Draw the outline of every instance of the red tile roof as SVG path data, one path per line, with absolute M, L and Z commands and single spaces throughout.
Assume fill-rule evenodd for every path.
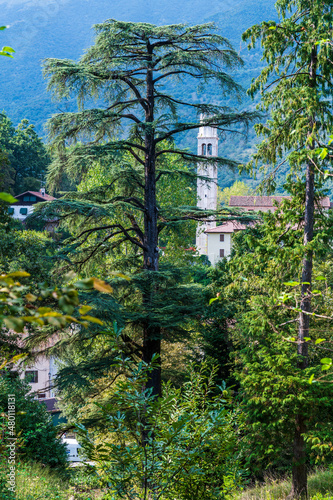
M 240 207 L 274 207 L 273 201 L 277 201 L 279 203 L 285 199 L 291 198 L 286 196 L 231 196 L 230 199 L 229 206 Z
M 30 194 L 35 196 L 45 201 L 51 201 L 57 199 L 52 196 L 47 194 L 43 195 L 40 191 L 34 192 L 36 191 L 27 191 L 25 192 L 15 196 L 17 198 L 27 194 Z
M 219 234 L 228 233 L 232 233 L 238 230 L 243 230 L 247 228 L 247 226 L 237 221 L 231 221 L 223 224 L 214 228 L 206 230 L 205 233 L 221 233 Z
M 291 198 L 288 196 L 231 196 L 230 199 L 229 206 L 237 207 L 241 208 L 244 207 L 250 207 L 259 209 L 261 207 L 265 208 L 270 207 L 275 207 L 275 202 L 280 203 L 284 200 Z M 321 206 L 324 208 L 330 208 L 330 200 L 328 197 L 324 197 L 321 201 Z

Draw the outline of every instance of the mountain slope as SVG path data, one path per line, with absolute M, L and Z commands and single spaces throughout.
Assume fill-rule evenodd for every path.
M 2 11 L 1 23 L 10 25 L 10 29 L 1 34 L 1 40 L 4 44 L 13 46 L 17 52 L 14 59 L 2 61 L 1 69 L 3 77 L 0 82 L 0 109 L 5 109 L 15 123 L 24 118 L 30 119 L 41 133 L 43 124 L 48 117 L 59 109 L 59 105 L 52 103 L 45 90 L 46 85 L 41 73 L 41 63 L 44 58 L 53 57 L 77 59 L 93 40 L 92 25 L 110 18 L 132 21 L 143 21 L 158 24 L 167 24 L 185 22 L 190 24 L 211 21 L 215 21 L 221 29 L 222 33 L 234 43 L 235 47 L 239 48 L 241 33 L 250 25 L 274 14 L 273 0 L 244 0 L 240 1 L 222 0 L 212 0 L 207 6 L 200 0 L 185 0 L 181 3 L 175 0 L 129 0 L 125 2 L 118 0 L 80 0 L 6 1 L 0 0 L 0 6 Z M 253 71 L 253 61 L 258 67 L 258 56 L 254 62 L 253 57 L 248 55 L 244 43 L 241 54 L 250 62 L 238 76 L 241 81 L 247 84 Z
M 42 77 L 41 62 L 48 57 L 77 59 L 93 41 L 92 25 L 110 18 L 136 22 L 141 21 L 157 24 L 162 24 L 215 22 L 223 35 L 227 37 L 240 52 L 246 64 L 233 75 L 246 89 L 252 78 L 259 73 L 261 65 L 259 51 L 249 53 L 241 38 L 242 32 L 253 24 L 275 17 L 274 0 L 212 0 L 208 3 L 197 0 L 133 0 L 43 0 L 0 0 L 1 16 L 1 23 L 10 25 L 10 29 L 0 33 L 2 45 L 10 45 L 16 49 L 15 59 L 1 60 L 2 78 L 0 82 L 0 110 L 4 109 L 16 125 L 22 118 L 28 118 L 36 127 L 38 133 L 42 134 L 45 121 L 55 112 L 73 108 L 73 103 L 54 103 L 46 90 L 46 83 Z M 253 131 L 249 140 L 226 141 L 221 147 L 221 153 L 231 156 L 237 155 L 240 160 L 247 160 L 254 143 Z M 186 100 L 190 94 L 195 99 L 213 102 L 222 102 L 217 88 L 212 87 L 206 95 L 197 95 L 195 89 L 171 87 L 171 91 L 181 97 L 186 92 Z M 191 133 L 180 139 L 181 144 L 196 150 L 196 133 Z M 221 185 L 230 185 L 233 181 L 234 175 L 224 173 L 224 177 L 220 179 Z M 247 107 L 252 104 L 247 98 L 241 106 Z

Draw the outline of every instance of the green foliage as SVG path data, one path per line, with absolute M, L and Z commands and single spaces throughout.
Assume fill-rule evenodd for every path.
M 46 406 L 33 398 L 33 395 L 29 394 L 31 388 L 29 384 L 21 380 L 12 373 L 3 373 L 0 379 L 0 413 L 5 416 L 2 419 L 2 440 L 1 444 L 2 452 L 6 450 L 5 446 L 8 442 L 5 440 L 10 436 L 6 430 L 7 426 L 6 417 L 8 410 L 8 395 L 15 395 L 15 412 L 16 435 L 18 438 L 16 442 L 17 448 L 18 458 L 26 460 L 36 461 L 52 467 L 65 467 L 67 460 L 66 447 L 57 436 L 57 429 L 53 425 L 51 416 L 47 412 Z
M 3 157 L 2 162 L 4 169 L 0 178 L 0 190 L 6 190 L 11 189 L 15 194 L 19 194 L 27 190 L 39 190 L 45 174 L 48 165 L 50 161 L 45 147 L 41 140 L 36 133 L 33 126 L 25 119 L 15 128 L 5 113 L 0 114 L 0 147 Z
M 278 22 L 270 21 L 256 25 L 246 31 L 243 36 L 243 40 L 249 40 L 249 48 L 254 48 L 259 39 L 263 48 L 263 60 L 268 64 L 253 82 L 249 92 L 251 96 L 260 91 L 262 99 L 260 109 L 270 111 L 270 117 L 266 124 L 255 125 L 256 132 L 264 138 L 248 167 L 249 171 L 262 162 L 265 169 L 269 165 L 273 167 L 266 177 L 266 186 L 271 189 L 275 188 L 275 175 L 279 167 L 286 163 L 295 171 L 299 171 L 310 159 L 318 165 L 318 171 L 329 168 L 330 158 L 321 154 L 326 134 L 330 133 L 333 124 L 330 101 L 331 89 L 331 64 L 332 46 L 326 43 L 318 44 L 319 41 L 326 39 L 331 29 L 331 3 L 318 0 L 311 3 L 311 7 L 308 10 L 308 2 L 303 0 L 291 1 L 282 0 L 275 3 L 280 18 Z M 311 53 L 315 58 L 315 68 L 310 65 Z
M 286 479 L 280 479 L 269 476 L 265 478 L 265 484 L 257 484 L 256 486 L 245 489 L 242 493 L 235 497 L 238 500 L 285 500 L 288 496 L 291 486 L 291 482 Z M 331 469 L 325 470 L 320 470 L 320 469 L 309 474 L 309 500 L 332 500 L 333 496 L 333 475 Z
M 24 270 L 32 276 L 32 279 L 35 283 L 50 282 L 50 275 L 53 267 L 52 256 L 54 253 L 54 243 L 47 232 L 32 231 L 12 228 L 8 232 L 8 223 L 13 221 L 12 217 L 8 216 L 9 222 L 5 225 L 0 227 L 0 271 L 7 273 Z
M 106 485 L 107 493 L 105 498 L 112 499 L 126 497 L 130 499 L 162 498 L 167 499 L 177 498 L 187 500 L 200 497 L 209 500 L 215 498 L 228 499 L 233 497 L 240 482 L 240 467 L 235 454 L 237 436 L 234 429 L 240 423 L 238 414 L 227 409 L 228 391 L 221 387 L 218 396 L 214 395 L 215 389 L 214 372 L 206 374 L 204 365 L 198 373 L 191 371 L 190 379 L 184 386 L 182 391 L 175 389 L 168 383 L 164 388 L 162 398 L 157 399 L 152 396 L 150 391 L 142 390 L 149 368 L 141 363 L 127 379 L 119 381 L 114 389 L 112 398 L 108 404 L 98 405 L 104 425 L 102 435 L 96 434 L 94 438 L 83 426 L 79 426 L 80 435 L 85 452 L 94 463 L 93 469 Z M 142 434 L 146 437 L 143 443 Z
M 129 280 L 125 280 L 117 298 L 123 307 L 123 322 L 131 354 L 140 355 L 148 364 L 153 356 L 160 353 L 162 339 L 172 340 L 186 329 L 188 318 L 196 312 L 197 287 L 183 284 L 183 271 L 175 269 L 172 259 L 181 265 L 187 252 L 193 265 L 193 252 L 188 252 L 194 242 L 196 222 L 215 215 L 215 211 L 197 209 L 195 192 L 196 162 L 233 166 L 237 163 L 225 158 L 196 155 L 177 147 L 173 137 L 183 132 L 198 129 L 202 124 L 216 127 L 221 134 L 230 132 L 230 127 L 246 128 L 257 115 L 251 112 L 238 112 L 231 107 L 179 100 L 166 93 L 166 84 L 173 80 L 183 84 L 183 77 L 191 79 L 201 90 L 214 81 L 224 95 L 239 99 L 243 89 L 225 72 L 241 65 L 242 61 L 226 39 L 219 35 L 213 24 L 190 26 L 184 24 L 164 26 L 142 23 L 120 22 L 112 19 L 95 26 L 96 36 L 94 45 L 88 49 L 78 62 L 48 58 L 45 63 L 45 74 L 49 81 L 48 89 L 60 100 L 76 95 L 78 102 L 78 112 L 58 113 L 48 123 L 54 157 L 48 173 L 49 187 L 56 188 L 64 172 L 73 180 L 82 182 L 78 192 L 69 194 L 53 203 L 39 207 L 30 218 L 31 222 L 45 218 L 59 217 L 71 234 L 61 253 L 69 265 L 86 272 L 89 266 L 97 266 L 104 277 L 110 269 L 125 272 Z M 156 394 L 160 392 L 160 367 L 147 383 L 153 383 Z M 196 117 L 192 120 L 184 119 L 183 110 L 191 108 Z M 216 215 L 223 220 L 230 212 L 222 208 Z
M 248 196 L 253 195 L 254 191 L 246 184 L 242 181 L 235 181 L 232 186 L 224 188 L 223 190 L 219 189 L 218 192 L 218 204 L 229 205 L 230 197 L 233 196 Z
M 8 46 L 4 46 L 0 52 L 0 56 L 3 56 L 11 58 L 13 57 L 12 54 L 15 53 L 15 50 L 12 48 Z M 6 29 L 8 27 L 4 26 L 1 26 L 0 29 L 0 31 L 2 31 Z
M 67 500 L 72 491 L 69 486 L 68 482 L 60 472 L 36 462 L 18 462 L 16 466 L 16 490 L 15 494 L 8 490 L 6 484 L 6 477 L 7 469 L 6 464 L 1 462 L 0 473 L 0 488 L 1 500 L 30 500 L 63 500 Z
M 304 437 L 307 443 L 308 459 L 313 463 L 329 458 L 332 451 L 331 384 L 309 384 L 309 378 L 313 374 L 315 379 L 321 375 L 320 359 L 324 357 L 325 344 L 317 341 L 322 339 L 324 330 L 327 341 L 332 341 L 332 325 L 330 321 L 316 317 L 316 313 L 331 317 L 331 290 L 325 281 L 317 280 L 312 297 L 314 311 L 310 336 L 303 341 L 308 342 L 309 356 L 309 366 L 304 371 L 298 367 L 296 345 L 298 333 L 298 321 L 301 290 L 299 278 L 303 259 L 303 231 L 299 223 L 303 202 L 304 192 L 299 195 L 289 200 L 285 200 L 274 213 L 261 214 L 261 225 L 235 236 L 234 255 L 230 262 L 231 282 L 223 292 L 224 298 L 230 301 L 237 312 L 234 317 L 237 321 L 232 331 L 235 350 L 233 355 L 236 369 L 236 377 L 241 385 L 239 393 L 247 427 L 243 442 L 243 452 L 249 468 L 260 475 L 265 468 L 277 471 L 289 470 L 291 459 L 295 420 L 298 413 L 302 412 L 308 422 Z M 315 277 L 324 275 L 321 269 L 325 262 L 331 262 L 332 257 L 329 242 L 332 237 L 330 216 L 317 214 L 313 246 L 315 253 Z M 331 282 L 330 274 L 325 272 L 327 281 Z M 291 183 L 295 191 L 300 188 Z

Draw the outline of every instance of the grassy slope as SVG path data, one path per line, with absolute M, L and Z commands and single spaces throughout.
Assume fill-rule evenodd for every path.
M 37 464 L 32 465 L 24 464 L 19 464 L 17 471 L 17 489 L 16 500 L 67 500 L 71 499 L 80 500 L 98 500 L 101 496 L 101 492 L 98 487 L 93 485 L 89 486 L 90 480 L 87 484 L 87 481 L 79 471 L 74 470 L 74 476 L 69 483 L 52 472 L 48 469 L 44 468 Z M 258 487 L 246 490 L 233 500 L 282 500 L 286 498 L 290 490 L 290 482 L 286 481 L 272 481 L 267 482 L 265 486 Z M 309 500 L 333 500 L 333 470 L 321 471 L 311 475 L 309 479 L 309 492 L 310 496 Z M 2 498 L 2 500 L 7 500 L 7 498 Z
M 282 500 L 286 499 L 290 491 L 291 487 L 290 481 L 279 481 L 269 480 L 264 486 L 260 486 L 246 490 L 234 500 Z M 325 471 L 320 471 L 309 476 L 309 500 L 333 500 L 333 470 L 327 470 Z

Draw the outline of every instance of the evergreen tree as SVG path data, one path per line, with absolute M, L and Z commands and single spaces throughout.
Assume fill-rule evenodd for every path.
M 249 91 L 252 95 L 260 89 L 262 96 L 262 107 L 272 113 L 266 125 L 257 125 L 257 132 L 267 137 L 260 145 L 251 164 L 261 162 L 265 165 L 273 165 L 274 169 L 268 179 L 268 185 L 274 188 L 274 173 L 279 166 L 287 162 L 295 170 L 300 170 L 304 176 L 304 206 L 300 216 L 303 221 L 303 261 L 301 274 L 302 294 L 300 305 L 297 353 L 297 361 L 299 369 L 306 369 L 309 363 L 308 344 L 305 339 L 310 336 L 311 292 L 315 210 L 316 202 L 315 177 L 322 174 L 322 163 L 329 164 L 329 158 L 322 154 L 318 170 L 316 167 L 318 152 L 332 126 L 332 119 L 330 98 L 332 85 L 332 47 L 325 40 L 330 39 L 332 31 L 332 1 L 314 0 L 277 0 L 276 7 L 280 18 L 279 22 L 264 22 L 249 29 L 243 36 L 245 40 L 250 39 L 250 47 L 254 47 L 259 38 L 263 48 L 263 59 L 268 63 Z M 294 456 L 292 497 L 307 497 L 306 455 L 304 437 L 307 425 L 305 413 L 300 405 L 299 413 L 295 415 Z
M 177 148 L 172 139 L 180 133 L 200 128 L 199 114 L 205 114 L 201 125 L 214 126 L 223 134 L 247 125 L 257 115 L 246 112 L 238 113 L 224 106 L 179 101 L 165 92 L 165 85 L 173 77 L 181 84 L 188 78 L 198 82 L 201 87 L 216 83 L 221 87 L 221 96 L 230 95 L 240 97 L 241 89 L 224 70 L 238 67 L 242 62 L 227 40 L 214 32 L 211 24 L 196 26 L 175 25 L 162 27 L 141 23 L 129 23 L 110 20 L 95 27 L 97 35 L 95 43 L 78 62 L 50 59 L 45 62 L 45 73 L 49 80 L 49 87 L 60 100 L 73 93 L 78 96 L 80 109 L 75 113 L 62 113 L 53 117 L 49 123 L 50 133 L 57 156 L 49 171 L 49 184 L 55 186 L 64 171 L 73 171 L 78 179 L 94 160 L 116 164 L 108 189 L 95 190 L 89 201 L 82 196 L 68 197 L 51 205 L 58 215 L 85 218 L 88 226 L 77 235 L 76 247 L 90 243 L 91 249 L 84 262 L 85 263 L 102 248 L 112 249 L 126 242 L 131 242 L 133 257 L 142 259 L 142 273 L 138 280 L 144 313 L 139 317 L 142 334 L 142 359 L 149 364 L 155 355 L 160 356 L 162 330 L 158 318 L 161 314 L 155 309 L 160 300 L 155 298 L 160 286 L 159 280 L 165 281 L 165 275 L 159 273 L 159 239 L 161 231 L 178 225 L 185 220 L 205 220 L 211 214 L 193 207 L 179 206 L 162 207 L 161 200 L 157 200 L 158 183 L 164 178 L 169 178 L 171 183 L 178 175 L 195 176 L 186 169 L 169 170 L 163 158 L 170 152 L 189 163 L 202 162 L 233 166 L 238 163 L 227 159 L 199 156 Z M 159 365 L 149 374 L 147 385 L 156 396 L 161 391 L 161 371 Z M 184 122 L 181 117 L 182 110 L 191 107 L 199 117 L 193 122 Z M 84 108 L 84 103 L 90 104 L 93 97 L 104 104 L 103 108 Z M 116 196 L 111 188 L 117 183 L 123 191 Z M 65 144 L 85 139 L 66 151 Z M 164 310 L 172 325 L 172 307 Z M 132 157 L 136 163 L 126 161 L 124 153 Z M 115 222 L 111 218 L 120 211 L 120 216 Z M 123 130 L 122 139 L 117 139 L 120 130 Z M 50 206 L 41 208 L 50 214 Z M 227 217 L 228 210 L 220 213 Z
M 34 126 L 25 119 L 15 128 L 6 114 L 2 113 L 0 116 L 0 150 L 4 156 L 4 159 L 0 158 L 4 165 L 0 178 L 2 189 L 6 191 L 11 190 L 17 195 L 27 190 L 39 190 L 49 164 L 49 156 L 43 143 L 34 130 Z

